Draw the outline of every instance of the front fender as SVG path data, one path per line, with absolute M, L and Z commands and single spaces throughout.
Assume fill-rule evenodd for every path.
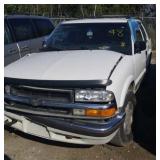
M 112 74 L 110 78 L 112 80 L 112 84 L 108 86 L 107 87 L 106 89 L 113 92 L 114 93 L 118 108 L 123 106 L 126 95 L 129 87 L 132 82 L 134 82 L 134 68 L 133 59 L 132 55 L 127 55 L 123 57 L 123 58 L 117 66 Z
M 125 82 L 121 93 L 119 106 L 121 106 L 121 108 L 124 104 L 127 93 L 129 88 L 132 83 L 133 81 L 134 83 L 134 79 L 133 75 L 130 75 L 126 80 Z

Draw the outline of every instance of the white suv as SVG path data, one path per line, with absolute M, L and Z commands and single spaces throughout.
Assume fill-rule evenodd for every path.
M 150 63 L 151 55 L 151 42 L 141 21 L 133 18 L 102 18 L 98 19 L 86 19 L 62 22 L 54 31 L 49 38 L 43 52 L 30 54 L 15 62 L 5 67 L 5 124 L 29 134 L 57 141 L 80 144 L 104 144 L 111 141 L 114 145 L 124 146 L 131 142 L 133 137 L 132 130 L 133 114 L 136 101 L 135 94 L 138 89 L 143 78 Z

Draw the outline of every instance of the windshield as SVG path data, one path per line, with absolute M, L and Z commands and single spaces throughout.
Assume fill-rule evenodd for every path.
M 126 54 L 130 54 L 131 52 L 131 45 L 130 32 L 129 27 L 127 23 L 80 23 L 82 24 L 76 23 L 78 24 L 62 24 L 57 27 L 51 36 L 48 43 L 47 48 L 50 50 L 110 50 L 120 52 Z

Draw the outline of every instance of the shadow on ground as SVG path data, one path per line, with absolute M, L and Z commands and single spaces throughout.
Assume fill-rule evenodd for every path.
M 10 157 L 5 154 L 4 156 L 4 160 L 11 160 Z
M 135 140 L 139 145 L 147 150 L 153 154 L 156 154 L 156 65 L 154 64 L 153 63 L 150 67 L 149 71 L 145 77 L 145 78 L 136 96 L 137 96 L 137 104 L 134 117 L 135 118 L 134 122 L 135 122 L 133 126 L 134 126 L 134 138 Z

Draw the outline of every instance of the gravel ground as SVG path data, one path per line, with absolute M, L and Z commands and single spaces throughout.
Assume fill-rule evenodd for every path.
M 27 135 L 17 131 L 9 129 L 5 129 L 4 134 L 4 146 L 5 160 L 66 160 L 88 160 L 92 159 L 99 160 L 155 160 L 156 158 L 156 74 L 155 55 L 153 55 L 152 64 L 149 71 L 146 76 L 142 84 L 140 89 L 137 94 L 137 99 L 138 103 L 136 108 L 134 126 L 133 124 L 134 132 L 134 140 L 133 144 L 132 144 L 127 147 L 117 147 L 107 144 L 109 145 L 88 146 L 74 145 L 46 140 L 32 136 Z

